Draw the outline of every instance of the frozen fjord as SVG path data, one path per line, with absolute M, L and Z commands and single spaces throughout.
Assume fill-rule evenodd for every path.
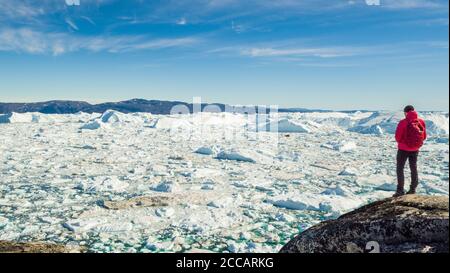
M 112 110 L 102 114 L 47 115 L 35 113 L 0 115 L 0 240 L 43 241 L 84 246 L 95 252 L 163 252 L 207 250 L 217 252 L 275 252 L 299 231 L 326 219 L 335 217 L 368 202 L 390 196 L 395 187 L 395 159 L 396 147 L 392 134 L 401 116 L 384 112 L 362 113 L 302 113 L 280 114 L 278 146 L 247 138 L 226 138 L 222 131 L 249 130 L 246 117 L 238 114 L 211 113 L 177 116 L 156 116 L 149 114 L 123 114 Z M 420 162 L 421 180 L 420 193 L 427 194 L 449 195 L 448 113 L 423 113 L 429 128 L 430 137 L 421 154 Z M 201 134 L 188 140 L 174 136 L 170 131 L 174 127 L 198 130 L 201 125 Z M 275 134 L 258 127 L 259 134 L 270 139 Z

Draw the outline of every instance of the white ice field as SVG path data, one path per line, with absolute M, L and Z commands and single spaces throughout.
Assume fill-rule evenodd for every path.
M 369 202 L 391 196 L 396 186 L 395 166 L 396 144 L 392 133 L 402 115 L 384 112 L 362 113 L 330 113 L 280 114 L 279 121 L 269 121 L 268 125 L 278 125 L 279 133 L 254 130 L 245 115 L 224 113 L 168 116 L 156 116 L 149 114 L 125 114 L 109 111 L 102 115 L 81 113 L 72 115 L 14 114 L 0 116 L 0 240 L 38 241 L 53 242 L 73 246 L 83 246 L 93 252 L 188 252 L 197 251 L 228 252 L 276 252 L 291 238 L 303 230 L 323 220 L 333 218 Z M 449 195 L 449 113 L 421 113 L 429 127 L 429 138 L 420 155 L 420 194 Z M 190 138 L 173 132 L 175 126 L 195 132 Z M 249 136 L 241 137 L 237 136 L 243 132 Z

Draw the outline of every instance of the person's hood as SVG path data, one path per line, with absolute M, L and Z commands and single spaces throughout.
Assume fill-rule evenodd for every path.
M 418 119 L 418 113 L 415 111 L 411 111 L 407 113 L 406 117 L 407 121 L 408 119 L 409 121 Z

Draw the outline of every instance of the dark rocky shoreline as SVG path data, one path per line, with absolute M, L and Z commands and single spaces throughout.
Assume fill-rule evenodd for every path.
M 408 195 L 398 198 L 391 198 L 370 204 L 340 217 L 336 220 L 326 221 L 311 228 L 299 235 L 282 248 L 281 253 L 359 253 L 372 251 L 386 253 L 449 253 L 449 197 Z

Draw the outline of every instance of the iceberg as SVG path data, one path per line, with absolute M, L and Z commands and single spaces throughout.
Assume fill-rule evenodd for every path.
M 342 141 L 338 142 L 329 142 L 322 145 L 323 148 L 326 148 L 341 152 L 349 152 L 356 149 L 357 147 L 356 143 L 355 143 L 351 141 Z
M 268 199 L 267 202 L 273 204 L 274 206 L 288 209 L 293 210 L 308 210 L 322 212 L 326 213 L 330 213 L 334 215 L 340 215 L 344 213 L 352 210 L 359 207 L 365 203 L 359 198 L 355 196 L 330 195 L 322 194 L 303 194 L 297 195 L 291 194 L 287 194 L 276 197 L 272 199 Z
M 308 120 L 304 121 L 298 121 L 290 119 L 280 119 L 282 120 L 269 122 L 260 128 L 259 131 L 269 131 L 283 133 L 310 133 L 317 129 L 321 127 L 321 125 L 312 121 Z

